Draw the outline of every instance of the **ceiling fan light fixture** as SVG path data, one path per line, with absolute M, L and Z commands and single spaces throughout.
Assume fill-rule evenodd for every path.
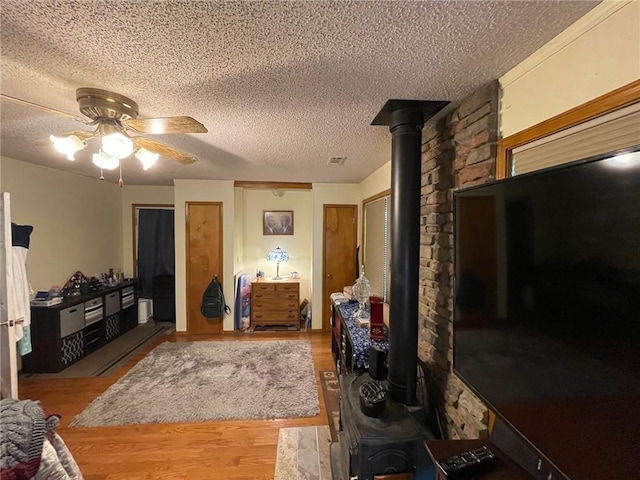
M 108 156 L 118 159 L 122 159 L 127 157 L 133 153 L 133 143 L 131 139 L 119 132 L 116 132 L 102 137 L 102 152 Z
M 93 158 L 92 160 L 95 165 L 102 169 L 113 170 L 117 168 L 120 164 L 119 159 L 116 157 L 108 155 L 101 149 L 99 153 L 93 154 Z
M 76 135 L 72 135 L 65 137 L 57 137 L 53 135 L 50 135 L 50 139 L 53 143 L 55 150 L 67 156 L 67 159 L 73 161 L 75 160 L 74 156 L 75 152 L 79 151 L 85 147 L 85 143 L 78 137 Z
M 135 157 L 139 159 L 143 166 L 143 170 L 147 170 L 153 166 L 156 162 L 160 154 L 151 152 L 145 148 L 141 148 L 135 153 Z

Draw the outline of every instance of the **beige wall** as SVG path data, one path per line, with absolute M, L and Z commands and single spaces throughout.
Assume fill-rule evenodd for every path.
M 230 315 L 225 316 L 223 326 L 224 331 L 231 331 L 234 327 L 234 239 L 235 217 L 234 202 L 235 198 L 233 181 L 195 180 L 174 180 L 174 187 L 176 264 L 176 331 L 186 331 L 187 326 L 186 309 L 186 248 L 185 229 L 186 225 L 185 210 L 187 201 L 210 202 L 223 202 L 223 291 L 228 304 L 232 311 Z
M 285 190 L 282 197 L 274 196 L 270 190 L 245 189 L 244 194 L 244 225 L 245 237 L 243 246 L 245 265 L 245 272 L 251 277 L 255 276 L 256 268 L 260 268 L 265 272 L 266 278 L 274 277 L 276 273 L 276 267 L 275 263 L 267 261 L 266 256 L 269 251 L 279 246 L 288 252 L 291 258 L 289 262 L 280 264 L 280 276 L 288 276 L 291 271 L 298 271 L 301 281 L 301 299 L 311 300 L 312 295 L 311 288 L 312 233 L 313 223 L 312 190 Z M 263 210 L 293 210 L 294 234 L 290 235 L 267 236 L 263 235 Z
M 234 239 L 234 265 L 233 270 L 235 275 L 244 270 L 245 266 L 244 257 L 244 240 L 245 236 L 244 231 L 244 188 L 239 188 L 234 188 L 234 214 L 235 218 Z M 247 274 L 251 275 L 252 271 L 248 271 Z
M 120 199 L 120 190 L 115 184 L 1 157 L 2 178 L 0 189 L 11 193 L 12 218 L 15 223 L 34 225 L 34 230 L 32 234 L 28 258 L 28 271 L 33 290 L 47 290 L 53 285 L 63 286 L 72 274 L 78 270 L 88 276 L 94 276 L 111 268 L 119 269 L 123 267 L 122 223 Z
M 302 281 L 302 297 L 313 301 L 314 317 L 313 328 L 321 328 L 322 272 L 323 204 L 353 204 L 358 206 L 358 226 L 360 230 L 360 207 L 363 199 L 389 188 L 390 164 L 383 166 L 360 184 L 315 184 L 311 191 L 286 191 L 283 197 L 274 197 L 270 190 L 254 190 L 234 188 L 232 181 L 201 181 L 175 180 L 175 187 L 143 186 L 126 186 L 120 189 L 114 184 L 9 159 L 3 157 L 0 165 L 2 190 L 12 192 L 14 221 L 36 225 L 28 261 L 34 289 L 47 289 L 54 284 L 63 284 L 76 269 L 92 276 L 111 267 L 122 268 L 127 276 L 133 275 L 132 204 L 174 204 L 176 214 L 176 323 L 178 331 L 186 331 L 185 201 L 223 201 L 224 255 L 224 291 L 230 307 L 234 298 L 234 274 L 243 269 L 252 277 L 256 267 L 262 267 L 270 277 L 275 273 L 274 266 L 269 264 L 264 257 L 273 240 L 291 253 L 293 261 L 281 265 L 281 272 L 287 274 L 292 270 L 299 271 Z M 294 209 L 295 232 L 294 236 L 264 237 L 261 230 L 262 209 Z M 233 329 L 233 314 L 224 320 L 225 332 Z M 59 232 L 70 232 L 66 237 Z M 51 205 L 57 206 L 53 213 Z
M 358 205 L 358 238 L 360 238 L 360 230 L 361 204 L 360 189 L 358 184 L 337 184 L 313 183 L 313 233 L 312 283 L 313 287 L 312 300 L 312 329 L 322 329 L 322 293 L 323 279 L 322 275 L 323 257 L 323 213 L 325 204 L 347 204 Z
M 391 159 L 389 161 L 373 173 L 360 183 L 360 195 L 363 201 L 386 190 L 390 189 L 391 185 Z M 389 134 L 389 146 L 391 143 L 391 137 Z
M 136 185 L 130 186 L 126 185 L 121 189 L 122 208 L 121 212 L 122 218 L 123 271 L 128 278 L 134 276 L 133 253 L 133 213 L 132 204 L 145 205 L 173 205 L 174 201 L 174 188 L 170 186 L 142 186 Z
M 606 1 L 599 5 L 553 40 L 502 77 L 500 83 L 502 88 L 501 121 L 501 132 L 503 137 L 508 136 L 627 84 L 640 78 L 640 0 L 630 2 Z

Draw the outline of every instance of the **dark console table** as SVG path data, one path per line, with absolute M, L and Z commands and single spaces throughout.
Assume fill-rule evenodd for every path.
M 338 373 L 351 373 L 356 372 L 361 373 L 367 371 L 369 350 L 372 345 L 384 352 L 388 352 L 389 346 L 388 340 L 380 341 L 371 340 L 368 328 L 358 326 L 355 316 L 358 306 L 357 302 L 350 301 L 341 294 L 335 293 L 331 295 L 332 315 L 331 319 L 332 327 L 332 353 Z
M 109 288 L 65 299 L 62 303 L 49 307 L 31 306 L 31 330 L 32 352 L 22 358 L 23 373 L 54 373 L 62 370 L 138 324 L 138 280 L 134 279 Z

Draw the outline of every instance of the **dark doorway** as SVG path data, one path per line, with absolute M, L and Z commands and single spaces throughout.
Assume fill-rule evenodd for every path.
M 136 211 L 137 230 L 136 247 L 136 276 L 141 279 L 140 298 L 153 298 L 153 278 L 160 276 L 175 276 L 175 246 L 174 223 L 174 211 L 172 207 L 145 207 L 137 206 Z

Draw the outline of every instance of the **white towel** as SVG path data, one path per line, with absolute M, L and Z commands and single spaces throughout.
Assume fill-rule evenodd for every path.
M 31 352 L 30 335 L 26 335 L 26 340 L 21 344 L 22 339 L 25 338 L 24 329 L 30 326 L 31 315 L 30 314 L 30 298 L 31 290 L 26 269 L 26 264 L 28 249 L 20 246 L 12 246 L 12 263 L 9 275 L 7 288 L 9 297 L 8 305 L 7 303 L 9 320 L 16 321 L 15 335 L 19 343 L 19 348 L 22 355 Z M 22 318 L 21 324 L 16 322 Z

